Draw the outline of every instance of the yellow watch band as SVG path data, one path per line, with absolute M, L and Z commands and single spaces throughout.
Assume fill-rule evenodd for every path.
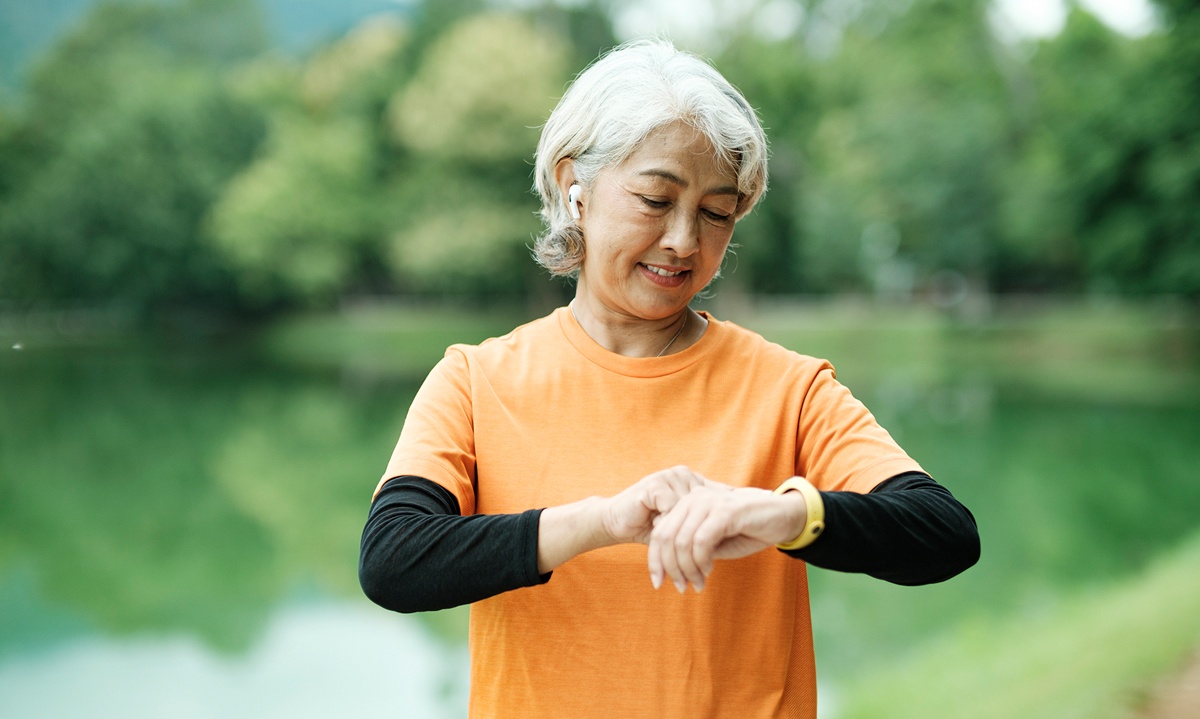
M 810 483 L 802 477 L 793 477 L 787 480 L 774 490 L 774 494 L 781 495 L 790 491 L 797 491 L 801 493 L 805 500 L 807 511 L 807 516 L 804 528 L 795 539 L 787 543 L 775 545 L 782 550 L 796 550 L 807 546 L 817 539 L 824 529 L 824 507 L 820 492 Z

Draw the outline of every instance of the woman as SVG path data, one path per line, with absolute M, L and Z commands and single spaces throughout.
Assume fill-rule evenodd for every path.
M 919 468 L 836 379 L 829 363 L 787 351 L 744 329 L 689 309 L 689 301 L 717 275 L 737 220 L 750 211 L 766 187 L 766 139 L 751 106 L 713 68 L 664 42 L 626 44 L 595 63 L 569 89 L 545 126 L 537 154 L 537 185 L 549 229 L 535 247 L 537 259 L 553 273 L 578 277 L 571 305 L 480 346 L 452 346 L 421 387 L 376 494 L 363 537 L 359 576 L 369 598 L 395 611 L 424 611 L 471 603 L 471 717 L 814 717 L 816 698 L 805 564 L 863 573 L 906 585 L 944 580 L 976 562 L 979 549 L 974 521 L 964 507 Z M 665 579 L 678 591 L 658 590 Z

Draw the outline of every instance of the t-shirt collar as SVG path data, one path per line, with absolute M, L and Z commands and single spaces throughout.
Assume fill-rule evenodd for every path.
M 560 307 L 555 312 L 560 326 L 568 342 L 589 361 L 605 369 L 625 376 L 647 378 L 663 376 L 677 372 L 693 364 L 706 355 L 721 342 L 725 331 L 722 323 L 703 311 L 698 313 L 709 322 L 704 334 L 695 344 L 680 352 L 659 357 L 637 358 L 627 357 L 610 351 L 601 346 L 585 332 L 568 307 Z

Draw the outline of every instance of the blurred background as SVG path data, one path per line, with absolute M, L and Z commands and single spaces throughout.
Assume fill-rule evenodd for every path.
M 911 589 L 813 569 L 810 576 L 823 717 L 1196 717 L 1200 674 L 1200 18 L 1197 0 L 176 0 L 0 0 L 0 717 L 466 716 L 466 609 L 402 617 L 365 601 L 355 579 L 358 539 L 372 493 L 417 387 L 450 342 L 481 342 L 566 302 L 574 288 L 541 272 L 528 255 L 538 225 L 531 170 L 538 129 L 573 76 L 614 43 L 656 32 L 710 58 L 759 110 L 772 142 L 771 191 L 735 232 L 736 249 L 702 307 L 804 354 L 826 357 L 899 442 L 976 513 L 984 543 L 981 563 L 947 584 Z

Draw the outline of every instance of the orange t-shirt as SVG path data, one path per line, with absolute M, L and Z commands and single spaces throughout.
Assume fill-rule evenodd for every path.
M 585 333 L 566 307 L 479 346 L 452 345 L 417 393 L 383 479 L 412 474 L 430 479 L 454 494 L 464 515 L 514 513 L 615 494 L 654 471 L 680 464 L 727 485 L 772 489 L 793 475 L 804 476 L 819 489 L 867 492 L 890 476 L 920 469 L 837 380 L 828 362 L 796 354 L 736 325 L 711 319 L 702 339 L 684 351 L 659 358 L 629 358 L 606 351 Z M 619 545 L 581 554 L 558 568 L 548 583 L 504 593 L 472 604 L 470 717 L 545 717 L 702 718 L 815 717 L 816 688 L 805 564 L 771 548 L 740 560 L 718 561 L 702 594 L 652 589 L 643 545 Z

